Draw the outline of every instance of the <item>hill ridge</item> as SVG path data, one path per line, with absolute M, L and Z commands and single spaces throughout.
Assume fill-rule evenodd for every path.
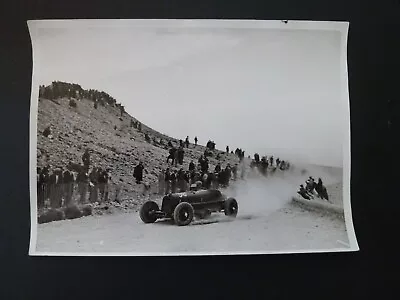
M 54 81 L 51 86 L 40 86 L 40 90 L 38 102 L 37 145 L 37 167 L 41 168 L 49 164 L 53 170 L 56 167 L 66 168 L 70 163 L 81 164 L 85 147 L 92 151 L 91 158 L 94 166 L 110 169 L 111 177 L 111 183 L 115 189 L 119 188 L 121 201 L 128 200 L 139 206 L 143 201 L 143 185 L 135 182 L 132 171 L 139 161 L 143 161 L 145 169 L 144 179 L 152 188 L 151 193 L 156 193 L 159 172 L 172 165 L 167 165 L 168 148 L 168 141 L 175 146 L 179 145 L 179 139 L 168 136 L 143 124 L 124 110 L 123 106 L 105 92 L 93 90 L 84 90 L 80 85 Z M 206 151 L 206 146 L 191 143 L 185 153 L 183 165 L 176 167 L 188 170 L 189 161 L 193 160 L 197 165 L 197 159 Z M 227 154 L 219 150 L 213 150 L 213 157 L 209 157 L 210 170 L 213 170 L 217 162 L 234 165 L 240 161 L 235 154 Z M 47 136 L 43 134 L 49 126 L 51 134 Z M 217 154 L 220 158 L 216 159 Z

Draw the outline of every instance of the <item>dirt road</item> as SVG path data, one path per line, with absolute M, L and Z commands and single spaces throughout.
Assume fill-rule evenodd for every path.
M 178 253 L 189 254 L 193 253 L 240 252 L 301 251 L 323 250 L 335 248 L 347 248 L 343 243 L 348 243 L 344 222 L 333 217 L 329 217 L 312 213 L 288 206 L 270 214 L 251 215 L 239 214 L 237 218 L 232 220 L 222 215 L 211 216 L 208 220 L 199 220 L 186 227 L 178 227 L 167 221 L 160 221 L 154 224 L 145 224 L 141 222 L 138 214 L 125 214 L 89 217 L 73 220 L 68 220 L 39 225 L 38 231 L 37 252 L 82 253 L 134 252 L 136 254 L 174 254 Z

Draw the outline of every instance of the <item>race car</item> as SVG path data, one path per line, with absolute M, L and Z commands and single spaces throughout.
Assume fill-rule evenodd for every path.
M 215 212 L 224 212 L 225 215 L 231 217 L 236 217 L 238 210 L 238 204 L 235 198 L 229 197 L 229 198 L 216 189 L 212 189 L 210 190 L 201 190 L 167 194 L 162 200 L 161 210 L 156 202 L 150 201 L 145 202 L 140 209 L 140 218 L 145 223 L 154 223 L 157 219 L 166 218 L 173 219 L 176 225 L 183 226 L 190 224 L 195 216 L 199 218 L 204 218 Z

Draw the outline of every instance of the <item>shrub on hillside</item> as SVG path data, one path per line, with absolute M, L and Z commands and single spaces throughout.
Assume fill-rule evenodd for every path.
M 66 220 L 67 219 L 71 219 L 80 218 L 82 215 L 81 211 L 79 209 L 76 205 L 71 205 L 73 206 L 66 207 L 64 210 Z
M 47 127 L 46 127 L 42 134 L 46 137 L 48 137 L 51 133 L 51 127 L 49 126 Z
M 63 220 L 65 219 L 65 215 L 63 211 L 60 209 L 50 209 L 50 210 L 44 213 L 38 217 L 38 222 L 39 224 L 52 222 L 55 221 Z
M 92 215 L 93 211 L 93 209 L 91 205 L 87 204 L 88 205 L 83 206 L 82 210 L 82 214 L 83 216 L 87 216 Z
M 145 140 L 148 142 L 152 141 L 151 140 L 150 137 L 146 132 L 145 136 Z
M 69 102 L 69 106 L 73 108 L 77 108 L 77 104 L 75 100 L 74 99 L 70 99 Z

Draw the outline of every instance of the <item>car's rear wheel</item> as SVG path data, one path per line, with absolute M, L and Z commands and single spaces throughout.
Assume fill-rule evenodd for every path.
M 233 198 L 228 198 L 224 203 L 224 212 L 226 216 L 235 217 L 237 217 L 236 216 L 238 212 L 238 205 L 237 201 Z
M 159 211 L 159 207 L 157 203 L 153 201 L 148 201 L 144 203 L 140 209 L 140 216 L 141 220 L 145 223 L 154 223 L 157 219 L 157 217 L 155 213 L 157 211 Z
M 186 202 L 180 202 L 176 207 L 174 211 L 174 219 L 175 223 L 179 226 L 184 226 L 190 224 L 193 219 L 194 214 L 194 210 L 192 205 Z

